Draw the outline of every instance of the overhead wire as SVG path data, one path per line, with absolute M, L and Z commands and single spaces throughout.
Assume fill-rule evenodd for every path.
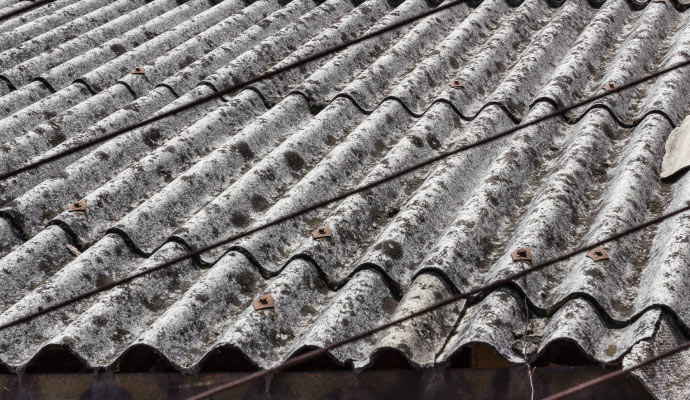
M 426 160 L 417 163 L 388 175 L 329 198 L 312 204 L 234 235 L 192 251 L 161 264 L 93 289 L 82 294 L 47 307 L 14 320 L 0 325 L 0 331 L 15 326 L 52 311 L 59 309 L 115 287 L 169 267 L 177 263 L 200 255 L 208 251 L 305 214 L 356 194 L 361 193 L 419 169 L 465 151 L 494 141 L 507 136 L 522 129 L 533 126 L 552 118 L 563 115 L 569 111 L 580 107 L 594 101 L 633 87 L 661 75 L 690 65 L 690 60 L 672 66 L 632 81 L 605 92 L 598 94 L 564 107 L 559 108 L 542 116 L 482 139 L 439 154 Z
M 3 21 L 12 18 L 30 10 L 47 4 L 57 0 L 35 0 L 37 1 L 32 1 L 27 5 L 11 11 L 5 14 L 0 15 L 0 21 Z
M 88 291 L 80 295 L 41 309 L 35 312 L 1 325 L 1 331 L 127 283 L 241 238 L 377 186 L 461 152 L 499 139 L 527 127 L 535 125 L 597 100 L 614 94 L 683 67 L 690 65 L 690 61 L 685 61 L 642 77 L 603 93 L 589 97 L 569 106 L 562 107 L 539 118 L 518 125 L 502 132 L 438 155 L 388 176 L 326 200 L 317 203 L 191 252 L 162 264 Z M 200 399 L 297 365 L 324 354 L 338 347 L 348 344 L 457 301 L 499 287 L 580 253 L 638 231 L 689 210 L 689 205 L 623 231 L 594 243 L 579 248 L 488 284 L 448 298 L 418 311 L 320 349 L 314 350 L 289 360 L 279 366 L 254 373 L 235 381 L 227 383 L 189 398 Z M 248 85 L 277 75 L 346 48 L 460 4 L 466 0 L 458 0 L 417 15 L 349 41 L 238 83 L 222 91 L 200 98 L 116 131 L 23 166 L 0 175 L 3 180 L 103 142 L 135 129 L 163 119 L 234 92 Z M 572 394 L 605 381 L 625 374 L 690 347 L 690 342 L 660 354 L 632 367 L 611 373 L 556 394 L 547 399 L 555 399 Z M 43 0 L 1 16 L 0 21 L 25 11 L 53 1 Z
M 277 373 L 285 369 L 296 366 L 312 359 L 322 356 L 335 349 L 362 339 L 404 322 L 423 315 L 460 300 L 502 287 L 516 280 L 543 269 L 558 262 L 564 261 L 574 256 L 641 230 L 682 213 L 690 210 L 690 204 L 622 231 L 595 242 L 579 247 L 574 250 L 552 258 L 518 272 L 513 273 L 490 283 L 462 293 L 454 295 L 407 315 L 349 337 L 322 348 L 316 349 L 290 359 L 278 366 L 255 372 L 239 379 L 223 384 L 188 398 L 188 400 L 199 400 L 263 377 Z
M 685 350 L 690 349 L 690 340 L 688 342 L 681 344 L 638 363 L 626 368 L 612 372 L 590 380 L 570 388 L 543 398 L 543 400 L 556 400 L 565 398 L 573 395 L 603 383 L 626 375 L 636 370 L 652 364 L 662 359 L 673 355 Z
M 419 20 L 467 2 L 464 0 L 456 0 L 399 21 L 390 25 L 324 50 L 319 51 L 311 55 L 257 75 L 245 80 L 241 80 L 225 89 L 209 95 L 204 96 L 133 124 L 124 127 L 102 136 L 84 142 L 50 156 L 44 157 L 15 169 L 0 174 L 0 180 L 4 180 L 17 175 L 23 172 L 37 168 L 43 165 L 91 147 L 152 123 L 172 116 L 232 93 L 254 83 L 271 78 L 282 73 L 299 67 L 378 36 L 395 30 Z

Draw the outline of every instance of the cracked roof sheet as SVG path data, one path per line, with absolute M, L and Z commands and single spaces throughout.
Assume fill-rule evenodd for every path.
M 603 1 L 485 0 L 459 6 L 257 84 L 0 183 L 0 324 L 156 264 L 454 148 L 473 142 L 596 93 L 690 58 L 690 14 L 687 1 Z M 46 348 L 64 347 L 90 369 L 113 369 L 127 356 L 150 349 L 180 371 L 197 372 L 222 349 L 232 349 L 258 369 L 274 366 L 306 348 L 322 346 L 527 267 L 526 262 L 512 262 L 511 251 L 527 245 L 536 263 L 684 205 L 690 195 L 690 177 L 685 173 L 663 182 L 659 178 L 667 137 L 689 115 L 690 85 L 687 71 L 678 70 L 632 89 L 453 157 L 327 207 L 221 247 L 173 267 L 0 333 L 0 364 L 12 372 L 27 369 Z M 0 24 L 0 171 L 53 154 L 308 55 L 434 7 L 431 1 L 195 0 L 60 0 Z M 557 341 L 573 342 L 590 360 L 628 364 L 685 339 L 690 331 L 690 214 L 686 213 L 606 246 L 610 260 L 595 262 L 583 254 L 483 296 L 455 304 L 330 353 L 333 361 L 366 369 L 384 350 L 400 353 L 414 368 L 447 364 L 467 346 L 484 342 L 513 364 L 535 359 Z M 658 398 L 688 398 L 690 363 L 680 355 L 639 371 L 638 376 Z M 252 300 L 269 292 L 275 301 L 274 310 L 254 312 Z M 310 231 L 325 224 L 332 230 L 332 239 L 314 241 Z M 87 212 L 68 212 L 67 205 L 85 198 Z M 448 85 L 459 78 L 463 87 Z

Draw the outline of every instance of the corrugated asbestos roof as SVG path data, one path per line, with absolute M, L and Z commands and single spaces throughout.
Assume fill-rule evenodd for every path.
M 472 142 L 595 93 L 690 58 L 690 13 L 682 11 L 689 2 L 489 0 L 459 6 L 205 105 L 0 183 L 0 323 L 159 263 L 455 147 Z M 471 150 L 337 204 L 251 236 L 184 263 L 0 333 L 0 363 L 10 370 L 23 370 L 54 344 L 68 349 L 89 368 L 111 368 L 128 355 L 151 348 L 181 371 L 197 371 L 220 349 L 234 348 L 259 369 L 276 365 L 303 349 L 324 345 L 527 267 L 524 262 L 513 262 L 509 253 L 522 246 L 530 246 L 535 263 L 681 206 L 690 196 L 690 175 L 662 183 L 659 177 L 666 139 L 689 113 L 690 87 L 687 71 L 678 70 L 578 111 Z M 294 1 L 60 0 L 0 24 L 0 170 L 8 170 L 224 88 L 246 78 L 434 7 L 428 1 Z M 480 298 L 451 306 L 333 352 L 333 359 L 366 369 L 384 349 L 400 352 L 415 368 L 444 364 L 471 343 L 487 343 L 511 363 L 534 359 L 556 341 L 569 340 L 590 358 L 604 364 L 622 359 L 625 366 L 690 334 L 690 214 L 685 214 L 607 246 L 608 262 L 578 256 Z M 662 399 L 690 396 L 690 361 L 678 356 L 641 371 L 643 382 Z M 255 312 L 250 302 L 269 292 L 275 301 L 275 310 Z M 331 227 L 332 240 L 314 240 L 309 232 L 322 224 Z M 88 212 L 67 212 L 69 202 L 86 198 Z M 145 74 L 130 74 L 135 67 L 144 67 Z M 458 78 L 465 87 L 448 86 Z

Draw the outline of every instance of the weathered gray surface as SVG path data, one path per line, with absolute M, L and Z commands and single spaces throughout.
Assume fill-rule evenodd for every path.
M 674 129 L 671 133 L 666 143 L 664 156 L 662 164 L 661 178 L 666 179 L 670 178 L 677 174 L 681 173 L 690 167 L 690 117 L 686 117 L 682 124 Z
M 471 143 L 585 97 L 687 59 L 690 53 L 690 13 L 681 13 L 682 2 L 605 1 L 598 9 L 583 1 L 564 2 L 485 0 L 475 7 L 459 6 L 287 73 L 0 183 L 0 323 L 172 258 L 461 145 Z M 216 349 L 234 348 L 260 369 L 276 365 L 305 348 L 322 346 L 526 267 L 510 259 L 513 249 L 529 245 L 536 263 L 686 204 L 690 196 L 690 177 L 683 175 L 666 184 L 659 179 L 668 135 L 687 117 L 690 104 L 689 72 L 680 70 L 492 143 L 465 152 L 361 194 L 209 252 L 198 258 L 0 333 L 0 363 L 12 370 L 24 370 L 47 345 L 65 346 L 89 368 L 113 368 L 129 353 L 152 348 L 180 371 L 197 372 Z M 243 79 L 424 11 L 430 6 L 423 0 L 408 0 L 394 8 L 386 0 L 369 0 L 360 5 L 341 0 L 280 2 L 276 0 L 105 2 L 56 2 L 55 11 L 1 24 L 0 38 L 14 38 L 0 46 L 0 76 L 5 85 L 0 100 L 0 169 L 5 170 L 49 155 L 221 89 Z M 333 360 L 367 369 L 384 349 L 400 352 L 415 368 L 442 365 L 471 343 L 486 343 L 513 364 L 535 359 L 557 341 L 572 341 L 588 358 L 604 363 L 632 359 L 641 343 L 667 341 L 656 333 L 661 320 L 676 318 L 666 329 L 681 341 L 690 331 L 687 282 L 690 278 L 690 213 L 606 246 L 611 260 L 595 263 L 583 254 L 479 299 L 459 303 L 333 352 Z M 277 303 L 274 311 L 254 312 L 252 299 L 270 292 Z M 641 379 L 662 398 L 683 398 L 685 389 L 657 388 L 645 374 Z M 312 240 L 310 231 L 325 224 L 334 232 L 332 240 Z M 66 212 L 68 202 L 86 198 L 88 212 Z M 463 80 L 462 89 L 448 86 L 455 78 Z M 76 245 L 83 253 L 75 256 L 66 245 Z M 145 75 L 129 74 L 142 65 Z

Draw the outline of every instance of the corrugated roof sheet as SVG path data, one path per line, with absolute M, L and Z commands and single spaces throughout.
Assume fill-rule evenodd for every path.
M 455 147 L 480 139 L 568 104 L 690 57 L 690 13 L 682 13 L 688 2 L 488 0 L 448 10 L 287 73 L 0 183 L 0 324 L 169 259 Z M 690 87 L 687 71 L 675 71 L 637 88 L 604 99 L 581 110 L 458 155 L 387 184 L 204 254 L 200 257 L 0 333 L 0 362 L 11 370 L 24 370 L 53 344 L 68 349 L 89 368 L 114 368 L 125 356 L 151 348 L 181 371 L 197 371 L 220 349 L 234 348 L 258 368 L 273 366 L 306 348 L 327 344 L 526 267 L 509 256 L 517 247 L 530 246 L 535 263 L 683 205 L 690 196 L 688 174 L 665 184 L 658 179 L 667 136 L 688 114 Z M 0 24 L 0 170 L 11 169 L 224 88 L 246 78 L 429 9 L 433 2 L 368 0 L 360 4 L 339 0 L 116 1 L 59 1 Z M 608 262 L 576 257 L 487 295 L 450 306 L 334 352 L 332 358 L 360 369 L 371 365 L 383 350 L 399 351 L 416 368 L 448 363 L 469 344 L 485 342 L 511 363 L 534 359 L 556 341 L 570 341 L 596 362 L 633 361 L 643 353 L 688 337 L 689 330 L 690 213 L 607 246 Z M 676 374 L 690 371 L 689 363 L 670 360 L 643 370 L 639 377 L 661 398 L 682 398 L 690 394 L 690 384 L 679 378 L 671 385 L 656 378 L 673 363 Z M 276 310 L 255 312 L 250 302 L 265 292 L 274 296 Z M 331 240 L 313 240 L 310 231 L 325 224 L 334 232 Z M 87 212 L 67 212 L 68 203 L 86 198 Z M 453 79 L 461 79 L 465 87 L 449 87 Z M 144 67 L 145 74 L 130 74 L 135 67 Z

